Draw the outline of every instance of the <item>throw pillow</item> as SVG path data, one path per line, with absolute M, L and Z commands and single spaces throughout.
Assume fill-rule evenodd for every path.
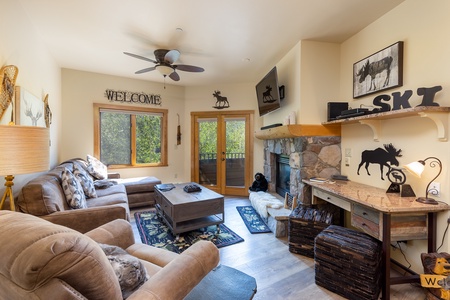
M 62 186 L 64 193 L 66 197 L 66 200 L 70 207 L 76 209 L 83 208 L 87 208 L 86 199 L 83 189 L 80 183 L 69 169 L 64 168 L 62 175 Z
M 83 167 L 76 163 L 74 163 L 73 166 L 73 173 L 74 175 L 78 180 L 80 182 L 83 189 L 84 193 L 87 198 L 96 198 L 97 196 L 94 185 L 94 182 L 91 176 Z
M 138 288 L 146 281 L 147 281 L 149 277 L 145 268 L 141 261 L 137 258 L 131 255 L 123 249 L 117 246 L 98 243 L 107 257 L 110 262 L 119 281 L 122 293 L 123 299 L 127 298 Z
M 95 190 L 96 189 L 105 189 L 114 185 L 115 185 L 119 184 L 117 182 L 112 180 L 107 180 L 108 179 L 104 180 L 96 180 L 94 183 Z
M 90 155 L 87 155 L 88 167 L 88 171 L 91 175 L 97 179 L 107 179 L 107 166 L 105 165 L 100 161 L 96 158 Z

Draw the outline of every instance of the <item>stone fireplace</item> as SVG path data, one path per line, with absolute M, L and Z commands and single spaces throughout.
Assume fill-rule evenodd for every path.
M 288 191 L 293 195 L 297 195 L 300 204 L 310 204 L 311 195 L 309 191 L 302 182 L 303 179 L 307 179 L 313 177 L 320 177 L 329 178 L 333 175 L 340 174 L 341 162 L 341 140 L 340 136 L 314 136 L 312 137 L 300 137 L 290 138 L 268 139 L 264 140 L 264 173 L 269 183 L 269 192 L 277 192 L 276 182 L 277 174 L 277 156 L 281 155 L 289 158 L 290 175 Z

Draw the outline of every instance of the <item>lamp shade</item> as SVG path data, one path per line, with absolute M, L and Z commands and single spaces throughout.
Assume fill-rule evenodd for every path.
M 425 168 L 425 165 L 423 161 L 416 161 L 404 166 L 410 173 L 419 178 L 420 178 Z
M 15 175 L 40 172 L 48 170 L 49 166 L 49 128 L 30 126 L 8 125 L 0 125 L 0 175 Z

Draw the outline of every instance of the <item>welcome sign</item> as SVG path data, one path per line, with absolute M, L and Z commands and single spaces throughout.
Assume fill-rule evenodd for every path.
M 109 89 L 108 88 L 105 92 L 105 96 L 108 100 L 112 102 L 133 103 L 139 104 L 156 105 L 161 106 L 162 102 L 161 101 L 161 94 L 149 94 L 142 92 L 117 91 Z

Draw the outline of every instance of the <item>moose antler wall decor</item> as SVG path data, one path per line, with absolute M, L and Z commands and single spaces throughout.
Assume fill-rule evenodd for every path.
M 214 105 L 213 108 L 219 109 L 228 108 L 230 107 L 229 103 L 227 99 L 227 97 L 222 96 L 220 91 L 219 90 L 215 90 L 213 94 L 213 95 L 216 99 L 215 107 Z

